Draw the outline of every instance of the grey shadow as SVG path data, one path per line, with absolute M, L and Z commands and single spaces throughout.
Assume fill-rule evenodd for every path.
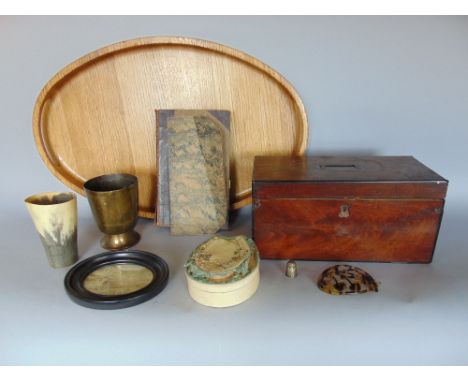
M 252 211 L 251 206 L 247 206 L 238 210 L 230 211 L 229 218 L 229 233 L 235 235 L 243 235 L 251 237 L 252 233 Z
M 80 218 L 78 226 L 78 246 L 79 258 L 80 260 L 84 258 L 90 250 L 96 243 L 99 244 L 100 240 L 103 235 L 99 230 L 92 216 L 86 217 Z

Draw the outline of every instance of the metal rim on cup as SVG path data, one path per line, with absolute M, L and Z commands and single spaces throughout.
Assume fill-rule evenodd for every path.
M 87 192 L 96 193 L 110 193 L 125 189 L 129 189 L 136 186 L 138 181 L 137 177 L 133 175 L 125 173 L 115 173 L 111 174 L 106 174 L 95 177 L 90 179 L 84 183 L 83 187 Z M 106 187 L 105 182 L 109 182 L 111 185 L 114 181 L 116 185 Z

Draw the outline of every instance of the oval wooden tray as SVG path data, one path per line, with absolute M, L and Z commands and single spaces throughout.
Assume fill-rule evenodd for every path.
M 37 99 L 33 117 L 33 127 L 36 144 L 43 160 L 52 173 L 73 190 L 83 194 L 82 184 L 90 178 L 104 173 L 123 172 L 136 175 L 139 180 L 139 216 L 154 219 L 157 184 L 156 122 L 154 109 L 219 109 L 230 110 L 232 114 L 231 138 L 231 172 L 232 208 L 237 209 L 251 202 L 251 184 L 254 155 L 302 155 L 306 149 L 308 132 L 306 115 L 302 101 L 292 86 L 278 73 L 258 60 L 242 52 L 213 42 L 179 37 L 151 37 L 125 41 L 99 49 L 66 66 L 45 85 Z

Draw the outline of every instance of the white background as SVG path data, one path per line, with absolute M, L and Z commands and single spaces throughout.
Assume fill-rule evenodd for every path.
M 0 364 L 468 364 L 468 283 L 467 224 L 468 62 L 468 17 L 0 17 L 0 50 L 1 170 L 0 295 L 1 311 L 0 340 Z M 33 142 L 31 123 L 34 100 L 44 84 L 65 65 L 94 49 L 122 40 L 149 35 L 177 35 L 204 38 L 245 51 L 278 70 L 296 87 L 307 109 L 310 128 L 309 153 L 318 154 L 413 155 L 450 181 L 446 209 L 433 265 L 367 264 L 362 266 L 382 283 L 378 294 L 341 298 L 322 294 L 313 283 L 328 263 L 298 262 L 299 277 L 293 281 L 283 277 L 284 262 L 262 261 L 262 281 L 256 296 L 241 306 L 219 310 L 199 306 L 188 297 L 181 267 L 189 252 L 205 238 L 172 238 L 166 229 L 157 229 L 148 221 L 141 220 L 137 228 L 143 238 L 137 248 L 158 253 L 168 262 L 172 272 L 169 285 L 163 293 L 145 304 L 119 311 L 97 311 L 76 306 L 66 296 L 62 283 L 66 271 L 48 268 L 43 250 L 22 201 L 26 196 L 41 191 L 67 189 L 44 167 Z M 85 199 L 79 196 L 79 242 L 81 258 L 101 252 L 98 242 L 100 236 Z M 250 208 L 244 209 L 231 232 L 250 234 Z

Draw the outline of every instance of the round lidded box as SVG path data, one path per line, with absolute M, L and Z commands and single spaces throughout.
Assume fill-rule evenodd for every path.
M 216 236 L 197 247 L 190 256 L 185 265 L 185 271 L 190 296 L 197 302 L 204 305 L 214 307 L 227 307 L 239 304 L 250 298 L 257 290 L 260 278 L 259 267 L 259 255 L 258 250 L 253 240 L 244 236 L 226 237 Z

